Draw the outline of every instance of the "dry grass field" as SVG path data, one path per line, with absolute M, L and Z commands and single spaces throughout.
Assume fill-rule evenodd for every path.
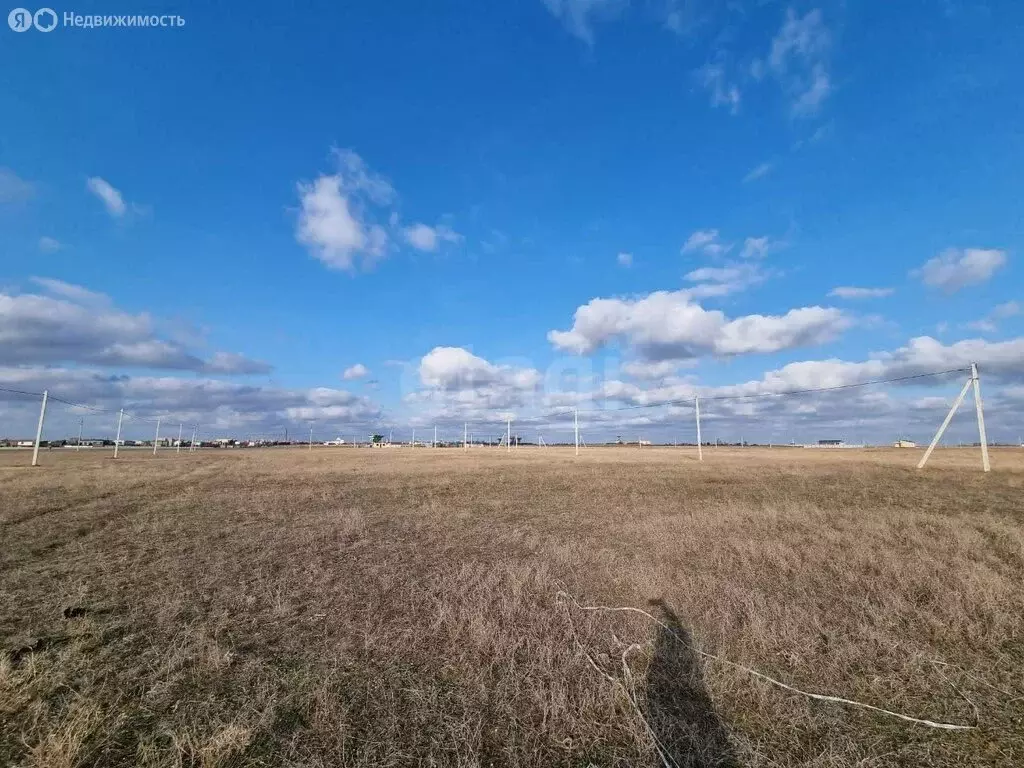
M 994 450 L 992 474 L 981 474 L 977 451 L 941 450 L 924 473 L 913 469 L 919 450 L 708 449 L 698 465 L 691 449 L 588 449 L 578 460 L 566 449 L 367 450 L 317 448 L 163 454 L 50 452 L 31 470 L 26 452 L 0 453 L 0 765 L 7 766 L 979 766 L 1024 766 L 1024 450 Z M 784 690 L 733 665 L 744 665 L 804 691 L 835 695 L 930 720 L 978 727 L 945 731 Z M 582 610 L 582 606 L 637 607 L 648 613 Z

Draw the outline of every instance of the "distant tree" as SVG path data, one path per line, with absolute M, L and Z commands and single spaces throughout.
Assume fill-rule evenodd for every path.
M 377 444 L 384 442 L 384 436 L 380 434 L 373 434 L 371 437 L 372 443 Z

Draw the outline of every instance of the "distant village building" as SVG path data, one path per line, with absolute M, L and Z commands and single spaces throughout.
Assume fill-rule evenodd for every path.
M 821 447 L 841 447 L 844 445 L 844 441 L 840 439 L 822 439 L 817 441 L 817 445 Z
M 917 444 L 913 441 L 902 439 L 898 439 L 893 445 L 893 447 L 900 448 L 916 448 Z

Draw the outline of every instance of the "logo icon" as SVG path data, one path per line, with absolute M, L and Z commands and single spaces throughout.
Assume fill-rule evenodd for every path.
M 49 8 L 41 8 L 34 13 L 33 21 L 35 28 L 41 32 L 51 32 L 57 25 L 57 17 L 55 12 Z
M 32 27 L 33 20 L 33 16 L 32 12 L 24 8 L 15 8 L 8 14 L 8 23 L 10 28 L 16 32 L 22 32 L 26 31 Z

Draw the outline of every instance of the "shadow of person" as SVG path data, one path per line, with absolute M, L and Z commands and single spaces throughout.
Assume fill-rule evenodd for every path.
M 655 600 L 650 603 L 660 610 L 660 618 L 665 626 L 659 627 L 646 682 L 647 715 L 649 724 L 669 765 L 685 768 L 737 768 L 739 764 L 730 743 L 727 731 L 715 708 L 704 683 L 698 656 L 692 645 L 691 636 L 672 609 L 661 600 Z

